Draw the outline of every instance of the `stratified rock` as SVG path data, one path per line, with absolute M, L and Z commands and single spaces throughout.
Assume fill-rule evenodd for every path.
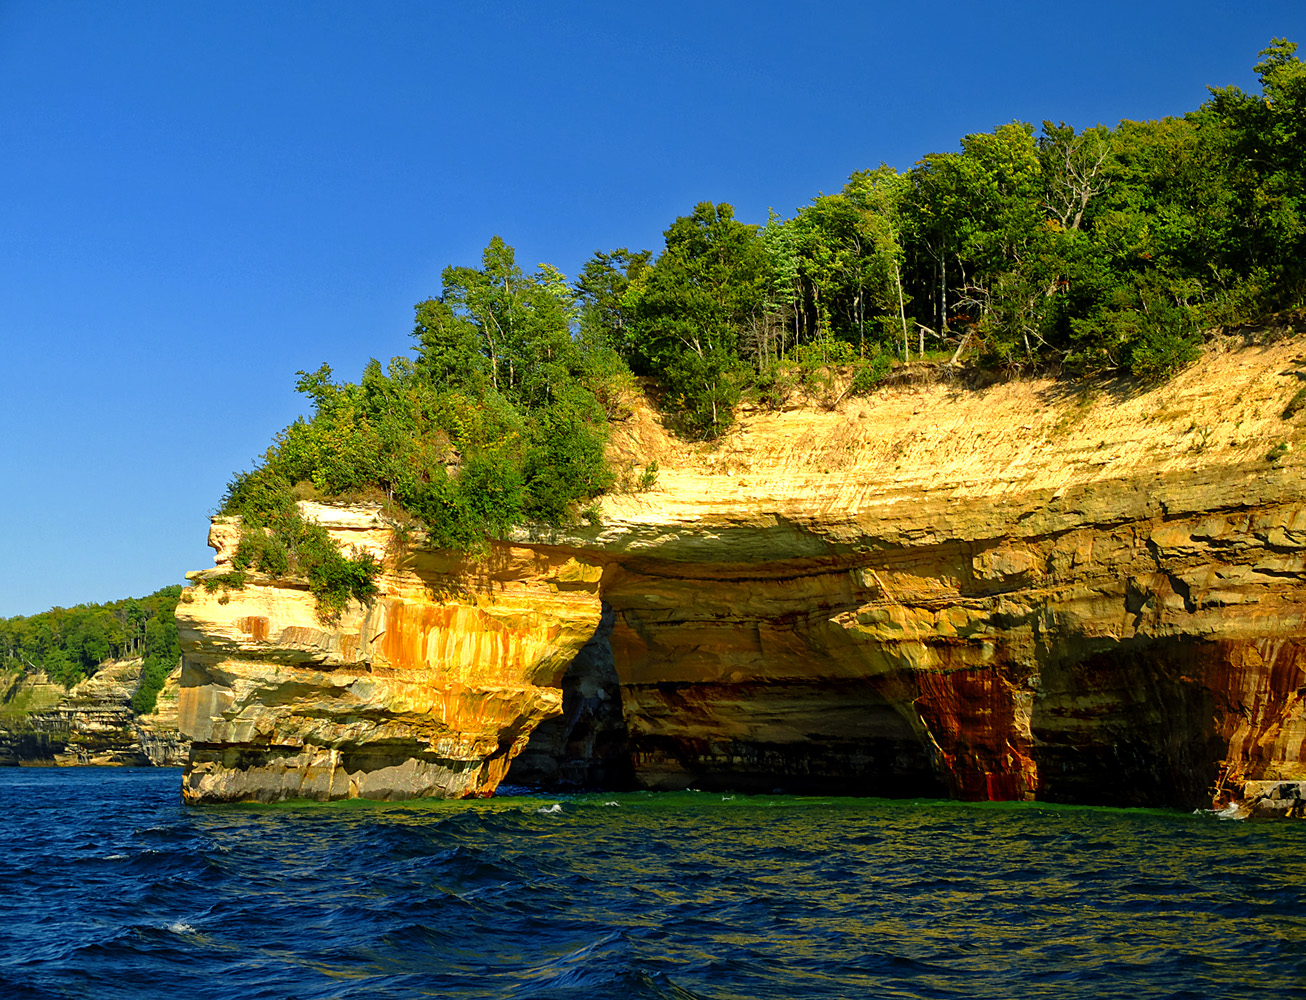
M 15 677 L 5 694 L 0 723 L 0 765 L 38 765 L 61 766 L 96 765 L 122 766 L 181 765 L 187 759 L 188 743 L 176 730 L 175 706 L 169 718 L 166 709 L 169 692 L 174 707 L 180 679 L 180 666 L 173 673 L 159 699 L 164 714 L 136 717 L 130 705 L 140 681 L 142 662 L 139 658 L 102 663 L 95 674 L 67 690 L 51 681 L 39 670 L 26 677 Z
M 1192 807 L 1266 798 L 1255 783 L 1306 779 L 1306 515 L 1301 426 L 1280 416 L 1306 372 L 1294 345 L 1213 352 L 1161 388 L 1091 394 L 1050 380 L 1015 382 L 977 391 L 940 383 L 894 388 L 826 410 L 752 411 L 715 447 L 678 443 L 642 408 L 617 435 L 617 456 L 661 465 L 653 492 L 605 500 L 600 528 L 521 532 L 491 550 L 492 570 L 419 548 L 386 572 L 381 599 L 329 628 L 316 622 L 307 592 L 270 580 L 225 596 L 192 588 L 177 614 L 184 622 L 183 727 L 197 737 L 186 787 L 188 799 L 488 794 L 519 752 L 514 781 L 913 795 Z M 387 538 L 368 513 L 316 511 L 336 536 L 383 551 Z M 216 526 L 219 569 L 231 551 L 231 526 Z
M 158 694 L 154 711 L 148 714 L 137 716 L 134 722 L 133 729 L 142 751 L 153 765 L 160 766 L 184 766 L 189 758 L 190 741 L 179 732 L 178 707 L 182 672 L 180 663 L 166 678 L 163 687 Z
M 560 678 L 600 622 L 599 571 L 566 555 L 499 544 L 477 559 L 411 547 L 398 551 L 375 511 L 304 505 L 348 549 L 368 550 L 386 563 L 378 597 L 366 608 L 354 605 L 335 622 L 322 622 L 307 587 L 284 581 L 257 579 L 238 591 L 192 587 L 184 593 L 176 613 L 185 662 L 179 705 L 181 729 L 194 740 L 183 789 L 187 801 L 365 798 L 458 797 L 490 795 L 535 727 L 561 709 Z M 219 573 L 227 568 L 238 525 L 218 520 L 211 535 Z

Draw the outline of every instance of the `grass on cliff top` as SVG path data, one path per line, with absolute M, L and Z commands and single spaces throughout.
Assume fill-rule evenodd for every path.
M 55 685 L 23 685 L 24 675 L 12 671 L 6 678 L 6 683 L 2 685 L 4 692 L 3 700 L 0 704 L 0 724 L 9 729 L 22 726 L 31 713 L 47 710 L 57 706 L 62 697 L 62 691 Z
M 318 616 L 325 622 L 337 621 L 351 599 L 366 603 L 375 594 L 380 565 L 367 551 L 345 554 L 324 527 L 301 517 L 291 485 L 279 474 L 266 468 L 236 478 L 224 502 L 224 510 L 241 515 L 240 539 L 233 560 L 234 572 L 205 582 L 206 589 L 243 587 L 248 571 L 262 572 L 274 577 L 296 576 L 305 579 L 316 599 Z

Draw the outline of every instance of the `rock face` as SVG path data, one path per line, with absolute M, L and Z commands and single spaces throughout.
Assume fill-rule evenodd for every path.
M 154 712 L 136 717 L 133 728 L 142 750 L 151 763 L 157 766 L 184 766 L 189 760 L 190 740 L 179 731 L 178 706 L 182 672 L 180 664 L 166 679 L 164 686 L 158 694 Z
M 598 570 L 565 553 L 499 544 L 479 561 L 414 547 L 396 553 L 392 537 L 373 511 L 305 506 L 345 547 L 369 551 L 387 564 L 379 597 L 368 607 L 355 606 L 330 625 L 319 620 L 313 596 L 303 587 L 263 578 L 236 592 L 191 587 L 176 610 L 185 663 L 178 711 L 182 730 L 194 740 L 182 793 L 187 801 L 272 801 L 292 797 L 401 799 L 417 796 L 490 795 L 539 723 L 561 712 L 561 676 L 599 624 Z M 219 573 L 228 567 L 239 526 L 218 520 L 211 533 Z
M 517 756 L 509 781 L 660 788 L 693 787 L 1205 807 L 1264 800 L 1263 813 L 1299 814 L 1294 783 L 1306 777 L 1306 494 L 1302 474 L 1303 418 L 1284 419 L 1284 407 L 1306 378 L 1300 349 L 1291 343 L 1215 351 L 1171 382 L 1147 392 L 1029 380 L 974 391 L 939 382 L 891 389 L 827 409 L 745 413 L 731 434 L 712 448 L 673 441 L 643 409 L 617 433 L 617 455 L 661 465 L 654 491 L 605 501 L 601 528 L 518 535 L 477 564 L 419 548 L 389 563 L 380 600 L 324 628 L 304 591 L 268 580 L 224 598 L 192 587 L 177 614 L 183 625 L 182 727 L 196 739 L 185 791 L 189 799 L 488 794 Z M 363 512 L 316 511 L 338 537 L 383 552 L 387 534 Z M 223 568 L 233 529 L 218 523 L 212 540 Z
M 186 764 L 189 742 L 177 731 L 175 706 L 180 684 L 180 667 L 166 680 L 154 713 L 137 717 L 129 705 L 139 683 L 142 660 L 107 661 L 95 674 L 69 690 L 49 681 L 41 671 L 24 678 L 12 678 L 0 710 L 0 765 L 69 765 L 176 766 Z

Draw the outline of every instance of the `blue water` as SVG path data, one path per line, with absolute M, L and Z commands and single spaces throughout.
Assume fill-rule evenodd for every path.
M 503 797 L 487 801 L 188 808 L 180 806 L 178 770 L 0 769 L 0 995 L 7 998 L 472 998 L 1048 998 L 1306 996 L 1306 823 L 1249 824 L 1179 813 L 702 793 Z

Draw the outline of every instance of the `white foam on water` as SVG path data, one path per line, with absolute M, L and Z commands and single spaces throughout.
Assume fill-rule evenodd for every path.
M 1218 818 L 1228 820 L 1240 820 L 1246 818 L 1246 813 L 1241 803 L 1234 802 L 1213 814 Z
M 1193 810 L 1193 815 L 1206 816 L 1221 820 L 1246 820 L 1247 812 L 1241 803 L 1234 802 L 1219 810 L 1203 809 L 1199 808 Z
M 560 814 L 563 810 L 561 804 L 557 803 L 546 807 L 541 807 L 535 811 L 540 814 Z

